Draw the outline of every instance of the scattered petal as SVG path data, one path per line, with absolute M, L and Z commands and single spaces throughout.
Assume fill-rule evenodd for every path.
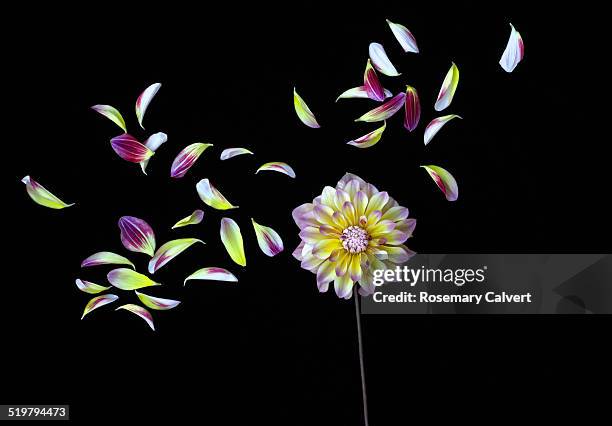
M 118 224 L 120 231 L 121 242 L 126 249 L 133 252 L 139 252 L 148 254 L 149 256 L 153 256 L 155 251 L 156 245 L 155 236 L 152 228 L 146 221 L 132 216 L 124 216 L 119 219 Z
M 404 92 L 398 94 L 380 106 L 371 110 L 363 115 L 354 121 L 360 121 L 371 122 L 382 121 L 387 119 L 394 115 L 403 106 L 406 95 Z
M 136 266 L 128 259 L 120 255 L 113 253 L 114 252 L 102 251 L 104 252 L 99 252 L 92 255 L 83 260 L 80 267 L 89 267 L 101 265 L 114 264 L 121 264 L 130 265 L 134 270 Z
M 167 141 L 167 136 L 164 132 L 159 132 L 152 135 L 145 141 L 144 145 L 152 151 L 154 152 L 163 144 Z M 140 163 L 143 173 L 146 174 L 146 169 L 150 159 L 146 159 Z
M 420 53 L 415 38 L 411 32 L 407 28 L 400 24 L 394 23 L 387 19 L 386 21 L 388 24 L 394 35 L 406 53 L 410 52 L 413 53 Z
M 522 60 L 524 56 L 524 44 L 521 36 L 519 32 L 515 30 L 514 26 L 510 23 L 511 29 L 511 33 L 506 47 L 499 62 L 500 65 L 506 72 L 511 73 Z
M 404 126 L 407 130 L 411 132 L 417 128 L 420 118 L 421 111 L 419 98 L 416 89 L 410 86 L 407 86 L 405 102 L 405 111 Z
M 459 81 L 459 71 L 457 67 L 454 62 L 453 62 L 443 82 L 436 101 L 434 108 L 437 111 L 441 111 L 448 107 L 452 101 Z
M 385 98 L 384 89 L 373 67 L 370 59 L 368 59 L 366 67 L 364 74 L 364 86 L 366 89 L 367 94 L 369 98 L 378 101 L 383 101 Z
M 210 183 L 208 179 L 203 179 L 196 185 L 196 189 L 201 200 L 209 206 L 218 210 L 224 210 L 233 209 L 239 207 L 233 205 Z
M 196 243 L 206 244 L 202 241 L 194 238 L 184 238 L 170 241 L 161 246 L 150 261 L 148 265 L 148 270 L 150 274 L 154 273 L 171 260 L 191 246 Z
M 144 116 L 149 105 L 151 101 L 161 87 L 161 83 L 155 83 L 150 86 L 143 91 L 141 95 L 137 98 L 135 109 L 137 118 L 140 125 L 144 130 L 143 122 Z
M 178 306 L 181 302 L 176 300 L 160 298 L 151 296 L 135 291 L 135 293 L 142 303 L 147 307 L 156 310 L 168 310 Z
M 103 306 L 116 301 L 119 297 L 113 294 L 109 294 L 105 295 L 99 296 L 93 298 L 89 301 L 85 307 L 83 314 L 81 318 L 82 319 L 88 314 L 92 311 Z
M 140 163 L 151 158 L 154 154 L 154 152 L 141 143 L 132 136 L 126 133 L 111 139 L 111 145 L 114 151 L 124 160 L 135 163 Z
M 62 209 L 74 205 L 74 203 L 67 204 L 54 195 L 28 175 L 21 180 L 26 186 L 27 193 L 34 202 L 42 206 L 54 209 Z
M 120 112 L 115 108 L 109 105 L 95 105 L 90 108 L 99 113 L 107 118 L 113 122 L 117 125 L 127 134 L 127 130 L 125 122 Z
M 260 248 L 267 256 L 272 257 L 283 251 L 284 249 L 283 241 L 277 232 L 272 228 L 260 225 L 251 219 L 257 238 L 258 244 Z
M 400 74 L 396 69 L 389 59 L 382 45 L 378 43 L 370 43 L 369 48 L 369 55 L 375 68 L 382 73 L 388 76 L 399 76 Z
M 461 119 L 461 117 L 455 114 L 451 114 L 433 119 L 427 126 L 424 133 L 424 144 L 427 145 L 432 139 L 446 123 L 455 118 Z
M 226 160 L 232 158 L 236 156 L 247 154 L 252 154 L 254 153 L 249 150 L 244 148 L 230 148 L 223 150 L 222 154 L 221 152 L 220 160 Z
M 171 177 L 176 178 L 182 178 L 194 164 L 202 153 L 209 147 L 213 146 L 212 144 L 198 143 L 194 143 L 181 150 L 173 162 L 171 168 Z
M 361 148 L 368 148 L 374 145 L 379 142 L 386 127 L 386 120 L 383 125 L 383 126 L 369 133 L 354 140 L 347 142 L 347 144 Z
M 221 222 L 220 233 L 221 239 L 228 253 L 234 262 L 242 266 L 246 266 L 246 260 L 245 256 L 242 236 L 239 227 L 235 221 L 229 218 L 222 218 Z
M 225 269 L 217 267 L 207 267 L 200 269 L 190 275 L 184 280 L 184 285 L 189 280 L 208 280 L 219 281 L 232 282 L 236 282 L 239 280 L 233 274 Z
M 105 287 L 92 282 L 79 279 L 77 278 L 75 282 L 78 288 L 78 289 L 86 293 L 93 294 L 100 293 L 112 287 L 109 286 Z
M 316 120 L 315 116 L 311 111 L 308 106 L 304 101 L 298 94 L 294 87 L 294 106 L 296 113 L 298 117 L 303 123 L 309 127 L 314 128 L 320 128 L 320 126 Z
M 368 99 L 369 97 L 365 86 L 361 86 L 349 89 L 342 93 L 336 100 L 336 103 L 339 99 L 358 98 Z M 385 99 L 392 96 L 392 94 L 389 90 L 385 89 L 384 90 Z
M 152 330 L 155 331 L 155 329 L 152 316 L 149 311 L 142 307 L 134 304 L 126 304 L 117 308 L 116 311 L 121 309 L 126 310 L 135 314 L 145 320 Z
M 107 274 L 108 281 L 114 286 L 123 290 L 133 290 L 153 286 L 157 286 L 162 284 L 152 281 L 150 278 L 131 269 L 125 268 L 119 268 L 111 271 Z
M 292 178 L 296 177 L 294 170 L 287 164 L 283 162 L 270 162 L 266 163 L 257 169 L 256 174 L 260 171 L 274 171 L 282 173 L 287 175 Z
M 458 196 L 458 187 L 455 179 L 449 172 L 442 168 L 434 165 L 430 165 L 428 166 L 422 166 L 420 167 L 425 168 L 434 181 L 446 197 L 447 201 L 453 201 L 457 200 Z
M 204 212 L 202 210 L 196 209 L 191 215 L 180 220 L 171 228 L 173 229 L 190 225 L 198 224 L 202 222 L 204 216 Z

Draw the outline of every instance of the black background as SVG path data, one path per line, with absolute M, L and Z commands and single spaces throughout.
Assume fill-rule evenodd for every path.
M 104 5 L 65 8 L 58 6 L 8 11 L 4 19 L 17 25 L 6 34 L 4 141 L 6 235 L 1 333 L 3 338 L 0 403 L 70 404 L 74 420 L 137 418 L 174 419 L 198 416 L 205 424 L 361 424 L 361 402 L 353 302 L 317 292 L 314 276 L 290 256 L 299 240 L 290 212 L 351 171 L 390 193 L 419 220 L 410 247 L 419 252 L 610 252 L 606 133 L 607 98 L 597 11 L 517 3 L 493 7 L 473 3 L 424 6 L 392 4 L 330 6 L 320 5 L 205 8 Z M 420 411 L 438 417 L 451 405 L 463 405 L 452 414 L 472 416 L 485 405 L 515 412 L 541 407 L 542 395 L 551 395 L 567 410 L 576 409 L 576 389 L 584 396 L 593 387 L 611 379 L 604 344 L 611 323 L 607 317 L 365 316 L 363 320 L 371 425 L 404 424 Z M 154 313 L 157 332 L 129 313 L 105 307 L 79 321 L 87 296 L 73 286 L 76 277 L 102 283 L 109 268 L 79 269 L 80 260 L 97 251 L 110 250 L 126 255 L 143 271 L 148 257 L 122 249 L 116 222 L 123 214 L 143 218 L 154 227 L 159 245 L 169 239 L 192 236 L 203 239 L 207 246 L 194 246 L 154 275 L 164 286 L 154 294 L 183 301 L 176 310 Z M 382 42 L 402 76 L 380 78 L 395 94 L 409 84 L 418 89 L 423 109 L 420 127 L 411 135 L 403 129 L 400 114 L 390 120 L 382 141 L 371 149 L 359 150 L 344 143 L 377 127 L 352 120 L 376 105 L 366 100 L 334 100 L 342 91 L 360 84 L 370 41 Z M 150 132 L 165 131 L 170 138 L 150 161 L 148 177 L 113 153 L 107 141 L 121 130 L 88 108 L 97 103 L 114 105 L 122 112 L 130 132 L 143 141 Z M 462 73 L 454 101 L 446 111 L 464 117 L 448 124 L 425 149 L 422 143 L 423 126 L 437 115 L 432 105 L 452 60 Z M 218 237 L 219 219 L 225 215 L 239 221 L 245 240 L 248 267 L 242 269 L 230 261 Z M 169 178 L 170 163 L 181 148 L 198 140 L 214 144 L 182 180 Z M 74 207 L 56 212 L 33 204 L 19 180 L 27 173 Z M 521 32 L 526 46 L 525 60 L 509 75 L 497 65 L 509 34 L 509 21 Z M 449 168 L 459 182 L 460 200 L 449 204 L 419 165 L 427 163 Z M 285 240 L 285 253 L 268 259 L 258 249 L 249 218 L 276 229 Z M 204 206 L 196 194 L 195 183 L 206 177 L 241 209 L 223 213 Z M 183 277 L 204 266 L 224 266 L 239 275 L 239 285 L 195 281 L 182 288 Z M 139 128 L 132 111 L 137 95 L 154 81 L 164 83 L 145 116 L 146 132 Z M 384 18 L 405 24 L 416 35 L 421 54 L 403 54 Z M 317 116 L 322 129 L 308 129 L 297 120 L 291 103 L 294 85 Z M 260 163 L 285 160 L 295 168 L 297 180 L 275 173 L 253 174 Z M 171 231 L 171 225 L 197 208 L 206 210 L 203 224 Z M 218 161 L 222 148 L 247 147 L 257 155 Z M 122 293 L 120 302 L 134 301 Z

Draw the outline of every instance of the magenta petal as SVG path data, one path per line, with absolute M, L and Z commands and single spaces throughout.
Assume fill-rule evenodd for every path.
M 399 111 L 404 104 L 406 94 L 402 92 L 396 95 L 392 98 L 383 104 L 376 108 L 366 113 L 359 118 L 354 121 L 374 122 L 378 121 L 382 121 L 387 119 L 394 115 L 398 111 Z
M 378 101 L 383 101 L 385 98 L 385 92 L 383 87 L 374 69 L 369 58 L 367 64 L 364 74 L 364 86 L 366 90 L 367 94 L 369 98 Z
M 155 153 L 152 151 L 129 134 L 126 133 L 111 139 L 111 145 L 114 151 L 124 160 L 135 163 L 140 163 L 150 158 Z
M 406 96 L 405 101 L 405 113 L 404 126 L 408 131 L 412 132 L 418 125 L 420 118 L 421 111 L 419 99 L 417 91 L 412 86 L 407 86 Z
M 121 232 L 121 241 L 125 248 L 131 251 L 145 253 L 154 256 L 156 246 L 155 237 L 153 230 L 149 224 L 143 220 L 132 216 L 124 216 L 119 219 L 118 225 Z

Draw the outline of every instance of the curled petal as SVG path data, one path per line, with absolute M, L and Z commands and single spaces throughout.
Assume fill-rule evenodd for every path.
M 113 294 L 109 294 L 105 295 L 99 296 L 93 298 L 89 301 L 85 307 L 83 314 L 81 318 L 82 319 L 88 314 L 92 311 L 103 306 L 116 301 L 119 297 Z
M 368 148 L 374 145 L 379 142 L 386 127 L 386 120 L 381 127 L 369 133 L 354 140 L 347 142 L 347 144 L 361 148 Z
M 420 53 L 415 38 L 411 32 L 407 28 L 400 24 L 394 23 L 387 19 L 386 21 L 393 33 L 405 52 Z
M 272 228 L 260 225 L 251 218 L 256 235 L 259 247 L 267 256 L 272 257 L 283 251 L 284 249 L 283 241 L 277 232 Z
M 141 143 L 132 136 L 126 133 L 111 139 L 111 145 L 114 151 L 124 160 L 135 163 L 140 163 L 151 158 L 154 154 L 154 152 Z
M 519 32 L 515 30 L 514 26 L 510 23 L 511 31 L 507 45 L 499 61 L 500 66 L 508 73 L 512 72 L 522 60 L 524 56 L 524 44 L 521 36 Z
M 78 289 L 86 293 L 92 294 L 96 294 L 104 291 L 109 289 L 110 287 L 111 286 L 107 286 L 107 287 L 96 284 L 92 282 L 79 279 L 75 279 L 77 280 L 75 282 L 78 288 Z
M 342 93 L 336 100 L 336 103 L 340 99 L 358 98 L 367 99 L 369 98 L 367 90 L 365 86 L 360 86 L 353 88 L 349 89 Z M 388 90 L 384 88 L 384 95 L 386 99 L 392 96 L 392 93 Z
M 153 281 L 151 279 L 144 275 L 127 268 L 119 268 L 111 271 L 107 274 L 108 281 L 114 286 L 123 290 L 133 290 L 146 287 L 162 285 L 161 284 Z
M 88 267 L 101 265 L 112 264 L 121 264 L 130 265 L 134 270 L 136 266 L 128 259 L 120 255 L 113 253 L 114 252 L 102 251 L 104 252 L 99 252 L 92 255 L 83 260 L 80 267 Z
M 160 298 L 151 296 L 135 291 L 135 293 L 141 302 L 147 307 L 156 310 L 168 310 L 178 306 L 181 302 L 176 300 Z
M 396 69 L 389 59 L 382 45 L 378 43 L 371 43 L 369 46 L 369 55 L 372 62 L 375 68 L 382 73 L 388 76 L 399 76 L 400 74 Z
M 204 216 L 204 212 L 202 210 L 196 209 L 191 215 L 180 220 L 174 225 L 172 226 L 172 230 L 173 229 L 190 225 L 198 224 L 202 222 Z
M 308 106 L 305 102 L 298 94 L 294 87 L 294 106 L 296 113 L 298 117 L 303 123 L 309 127 L 314 128 L 321 128 L 317 121 L 314 115 L 311 111 Z
M 148 254 L 149 256 L 153 256 L 156 246 L 155 236 L 152 228 L 146 221 L 132 216 L 124 216 L 119 219 L 118 224 L 120 231 L 121 242 L 127 250 L 134 252 L 139 252 Z
M 190 275 L 184 280 L 184 285 L 189 280 L 210 280 L 215 281 L 234 282 L 238 282 L 238 280 L 234 274 L 223 268 L 217 267 L 207 267 L 200 269 Z
M 455 179 L 449 172 L 442 168 L 434 165 L 427 166 L 420 166 L 426 170 L 443 193 L 448 201 L 453 201 L 457 200 L 458 196 L 458 187 Z
M 221 239 L 228 253 L 234 262 L 242 266 L 246 266 L 246 260 L 241 232 L 239 227 L 235 221 L 229 218 L 222 218 L 220 229 L 220 233 Z
M 232 158 L 236 156 L 247 154 L 252 154 L 254 153 L 249 150 L 244 148 L 230 148 L 223 150 L 223 151 L 220 156 L 220 160 L 226 160 Z
M 164 132 L 159 132 L 152 135 L 145 141 L 144 145 L 152 151 L 154 152 L 163 144 L 167 141 L 167 136 Z M 148 165 L 150 159 L 146 159 L 140 163 L 143 173 L 146 174 L 146 169 Z
M 140 125 L 144 130 L 143 122 L 144 116 L 149 105 L 151 101 L 161 87 L 161 83 L 155 83 L 145 89 L 137 99 L 135 109 L 137 118 Z
M 170 176 L 174 178 L 182 178 L 195 163 L 199 157 L 208 147 L 213 146 L 212 144 L 198 143 L 189 145 L 179 152 L 179 153 L 172 163 Z
M 404 126 L 408 131 L 412 132 L 417 126 L 419 122 L 421 112 L 420 103 L 417 91 L 412 86 L 407 86 L 405 101 L 405 111 Z
M 74 205 L 74 203 L 67 204 L 54 195 L 28 175 L 21 180 L 26 186 L 27 193 L 32 200 L 39 205 L 53 209 L 62 209 Z
M 405 93 L 399 93 L 389 100 L 380 106 L 371 110 L 363 115 L 354 121 L 374 122 L 386 120 L 395 114 L 403 106 L 406 95 Z
M 206 244 L 202 241 L 194 238 L 184 238 L 170 241 L 162 245 L 156 252 L 148 264 L 148 270 L 150 274 L 154 273 L 178 255 L 194 244 L 199 243 Z
M 287 175 L 292 178 L 296 177 L 294 170 L 287 164 L 283 162 L 270 162 L 266 163 L 257 169 L 256 174 L 260 171 L 274 171 L 282 173 Z
M 210 183 L 208 179 L 202 179 L 196 186 L 198 194 L 202 201 L 211 207 L 220 210 L 224 210 L 233 209 L 239 207 L 233 205 Z
M 424 144 L 427 145 L 443 126 L 451 120 L 455 118 L 463 118 L 455 114 L 451 114 L 433 119 L 427 126 L 424 133 Z
M 120 112 L 115 108 L 109 105 L 95 105 L 90 108 L 99 113 L 107 118 L 113 122 L 118 126 L 125 132 L 127 133 L 127 130 L 125 122 Z
M 367 94 L 369 98 L 378 101 L 383 101 L 385 97 L 384 89 L 373 67 L 370 59 L 368 59 L 366 67 L 364 74 L 364 86 L 366 89 Z
M 454 62 L 453 62 L 443 82 L 436 101 L 434 108 L 437 111 L 441 111 L 448 107 L 452 101 L 459 81 L 459 71 L 457 67 Z
M 116 310 L 126 310 L 135 314 L 145 320 L 146 322 L 153 331 L 155 331 L 155 329 L 152 316 L 149 311 L 142 307 L 134 304 L 126 304 L 117 308 Z

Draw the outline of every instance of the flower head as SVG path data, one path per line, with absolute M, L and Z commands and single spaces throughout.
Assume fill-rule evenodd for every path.
M 317 284 L 319 291 L 326 292 L 332 280 L 337 296 L 347 299 L 351 297 L 353 287 L 357 282 L 360 286 L 359 292 L 362 296 L 374 293 L 373 271 L 389 269 L 394 264 L 402 264 L 415 254 L 403 244 L 412 234 L 417 220 L 408 218 L 409 212 L 407 208 L 399 206 L 386 192 L 382 192 L 356 175 L 348 173 L 338 182 L 335 188 L 329 186 L 325 187 L 321 195 L 315 198 L 312 203 L 306 203 L 293 210 L 293 217 L 300 230 L 301 243 L 293 253 L 294 257 L 302 262 L 301 266 L 317 275 Z

